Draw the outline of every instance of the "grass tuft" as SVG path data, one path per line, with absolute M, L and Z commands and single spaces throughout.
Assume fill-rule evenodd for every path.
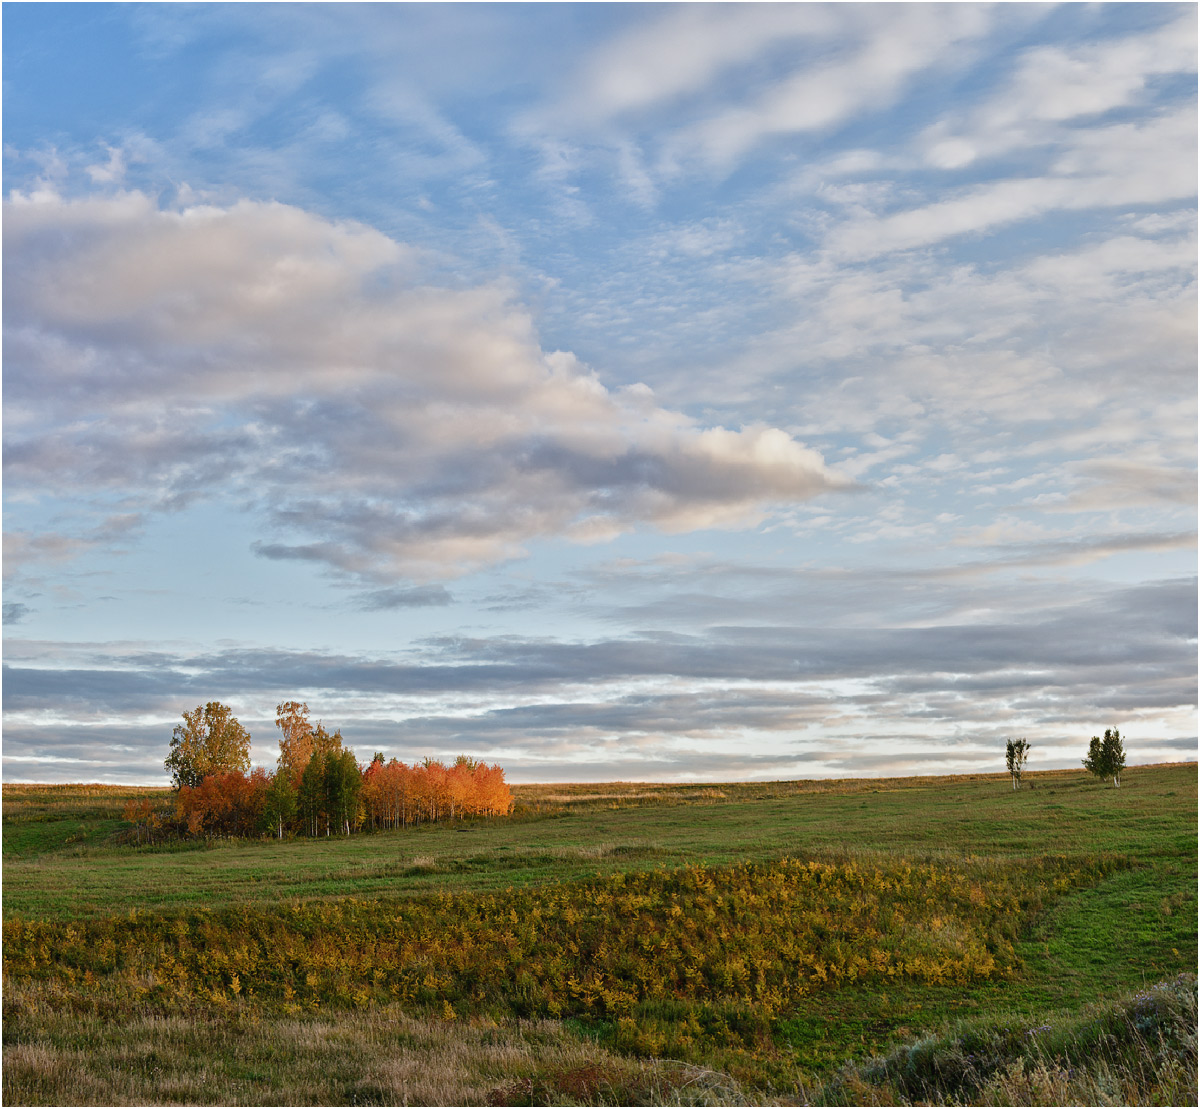
M 1082 1013 L 1051 1019 L 1031 1027 L 1023 1021 L 969 1024 L 943 1034 L 921 1038 L 881 1058 L 846 1067 L 814 1097 L 816 1105 L 911 1104 L 1030 1105 L 1191 1105 L 1197 1103 L 1197 977 L 1184 974 L 1113 1002 L 1088 1006 Z

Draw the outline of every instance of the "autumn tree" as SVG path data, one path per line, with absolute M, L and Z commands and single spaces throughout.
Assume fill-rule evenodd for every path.
M 146 828 L 148 842 L 155 818 L 153 812 L 151 802 L 145 799 L 139 801 L 132 799 L 125 804 L 123 811 L 123 818 L 134 824 L 137 841 L 140 845 L 141 840 L 142 828 Z
M 233 771 L 246 772 L 250 767 L 250 736 L 234 717 L 230 708 L 215 701 L 182 714 L 184 724 L 176 725 L 170 744 L 170 752 L 164 763 L 166 769 L 171 772 L 173 787 L 196 786 L 208 775 Z
M 277 705 L 276 725 L 280 730 L 278 768 L 286 771 L 296 785 L 313 753 L 313 730 L 308 718 L 309 709 L 306 703 L 288 701 Z
M 422 767 L 424 771 L 424 799 L 427 806 L 428 819 L 432 822 L 436 822 L 446 814 L 450 807 L 448 770 L 441 761 L 428 757 L 423 760 Z
M 1014 790 L 1018 790 L 1020 786 L 1020 781 L 1023 770 L 1031 745 L 1024 738 L 1017 740 L 1008 740 L 1006 748 L 1006 762 L 1007 768 L 1012 777 Z
M 478 813 L 476 781 L 474 775 L 478 765 L 475 761 L 461 754 L 447 773 L 447 788 L 451 820 Z
M 513 811 L 514 799 L 510 789 L 504 779 L 503 769 L 497 765 L 488 767 L 480 763 L 475 773 L 480 801 L 481 811 L 488 816 L 507 816 Z

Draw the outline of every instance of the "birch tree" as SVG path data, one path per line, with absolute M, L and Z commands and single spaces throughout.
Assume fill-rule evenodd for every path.
M 1103 739 L 1094 735 L 1090 741 L 1088 756 L 1083 761 L 1084 767 L 1103 781 L 1111 777 L 1116 788 L 1120 788 L 1120 776 L 1125 767 L 1126 757 L 1122 739 L 1118 729 L 1106 729 Z
M 1020 787 L 1020 781 L 1023 770 L 1031 745 L 1023 738 L 1018 740 L 1008 740 L 1006 747 L 1006 763 L 1008 771 L 1012 775 L 1013 789 L 1017 791 Z
M 278 768 L 286 771 L 293 781 L 293 785 L 298 785 L 299 778 L 306 767 L 313 753 L 312 727 L 308 719 L 308 704 L 289 701 L 277 705 L 276 726 L 280 729 Z

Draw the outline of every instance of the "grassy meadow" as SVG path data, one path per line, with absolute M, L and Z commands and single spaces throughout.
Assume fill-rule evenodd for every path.
M 182 842 L 139 846 L 127 841 L 120 811 L 131 796 L 167 799 L 168 792 L 97 786 L 4 786 L 4 1099 L 7 1104 L 93 1103 L 408 1104 L 1065 1103 L 1194 1103 L 1198 769 L 1185 765 L 1129 768 L 1118 791 L 1077 770 L 1031 773 L 1018 793 L 1004 775 L 676 786 L 635 784 L 516 786 L 514 816 L 325 840 Z

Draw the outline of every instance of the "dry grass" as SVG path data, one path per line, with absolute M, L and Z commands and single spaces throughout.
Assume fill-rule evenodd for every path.
M 268 1018 L 251 1003 L 223 1013 L 208 1007 L 167 1015 L 140 1015 L 124 1004 L 122 1020 L 110 1012 L 71 1012 L 45 983 L 6 984 L 3 1098 L 5 1105 L 107 1105 L 188 1104 L 271 1105 L 733 1105 L 754 1104 L 1047 1106 L 1058 1105 L 1196 1105 L 1196 977 L 1187 976 L 1037 1028 L 986 1025 L 917 1040 L 881 1059 L 844 1069 L 831 1084 L 811 1084 L 796 1070 L 772 1090 L 745 1090 L 729 1074 L 668 1059 L 619 1056 L 558 1022 L 418 1019 L 394 1006 L 310 1017 Z
M 6 816 L 18 814 L 27 806 L 43 812 L 49 810 L 93 812 L 98 809 L 108 809 L 119 814 L 126 801 L 134 799 L 166 800 L 173 793 L 169 788 L 103 784 L 99 783 L 71 784 L 21 784 L 3 783 L 2 798 Z
M 1197 982 L 1195 974 L 1186 974 L 1108 1003 L 1089 1006 L 1083 1012 L 1026 1028 L 1020 1022 L 966 1026 L 945 1034 L 926 1037 L 866 1063 L 848 1067 L 816 1094 L 819 1103 L 846 1105 L 949 1104 L 995 1106 L 1197 1105 Z
M 190 1015 L 136 1016 L 115 1023 L 110 1016 L 63 1013 L 35 982 L 5 988 L 6 1042 L 2 1066 L 5 1105 L 145 1105 L 164 1104 L 295 1105 L 455 1105 L 570 1104 L 723 1105 L 746 1103 L 738 1086 L 729 1076 L 674 1061 L 626 1059 L 571 1033 L 558 1021 L 528 1021 L 508 1023 L 420 1020 L 391 1007 L 313 1018 L 263 1019 L 251 1005 L 227 1015 L 200 1009 Z

